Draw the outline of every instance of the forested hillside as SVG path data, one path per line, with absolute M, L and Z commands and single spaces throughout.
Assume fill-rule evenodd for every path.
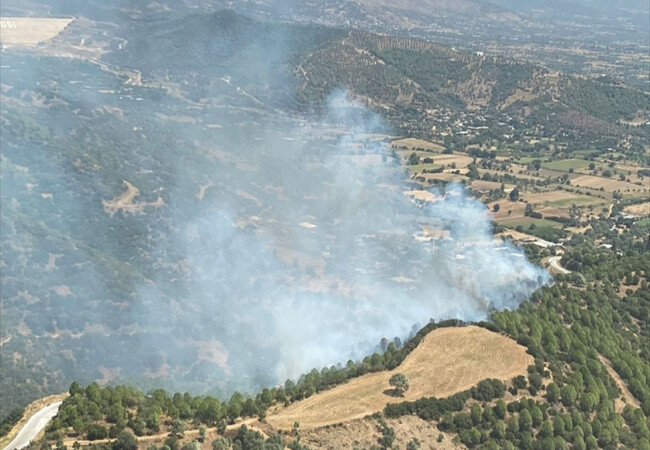
M 149 23 L 131 22 L 123 31 L 129 45 L 105 55 L 106 61 L 141 71 L 146 79 L 167 79 L 181 83 L 192 99 L 198 99 L 207 95 L 213 82 L 225 76 L 255 96 L 286 108 L 303 110 L 314 108 L 335 89 L 348 89 L 388 117 L 395 126 L 426 137 L 430 133 L 429 111 L 441 111 L 449 114 L 470 111 L 503 121 L 519 120 L 524 128 L 541 128 L 545 136 L 595 137 L 617 136 L 626 132 L 619 123 L 642 117 L 648 112 L 649 94 L 637 90 L 559 73 L 532 64 L 499 57 L 460 52 L 428 41 L 310 25 L 274 24 L 259 22 L 226 10 L 207 16 L 191 16 L 176 20 Z
M 413 414 L 436 424 L 440 431 L 457 436 L 454 440 L 470 448 L 573 448 L 577 449 L 650 448 L 647 416 L 650 411 L 650 392 L 647 381 L 650 376 L 649 353 L 650 331 L 648 324 L 650 301 L 647 276 L 650 270 L 646 257 L 648 240 L 639 241 L 637 237 L 647 231 L 647 227 L 630 230 L 637 238 L 630 242 L 627 238 L 593 232 L 572 238 L 570 259 L 583 261 L 572 275 L 559 278 L 555 286 L 542 289 L 516 311 L 495 312 L 485 326 L 517 339 L 535 358 L 535 364 L 529 368 L 527 377 L 517 377 L 506 386 L 497 380 L 487 380 L 470 390 L 445 399 L 432 398 L 389 405 L 383 413 L 387 419 Z M 248 399 L 237 392 L 226 403 L 210 397 L 195 397 L 156 390 L 147 395 L 127 387 L 100 389 L 96 384 L 84 388 L 75 383 L 70 388 L 70 396 L 45 438 L 53 443 L 59 439 L 101 440 L 107 437 L 115 438 L 114 449 L 130 434 L 140 436 L 168 434 L 165 444 L 173 448 L 193 439 L 185 431 L 202 427 L 217 427 L 216 448 L 254 448 L 265 440 L 259 433 L 243 429 L 233 435 L 229 426 L 239 417 L 259 417 L 256 427 L 263 426 L 267 408 L 301 399 L 367 372 L 393 368 L 429 332 L 439 326 L 459 325 L 452 322 L 427 326 L 401 349 L 391 343 L 384 352 L 369 357 L 359 366 L 315 370 L 280 388 L 267 389 Z M 279 440 L 300 449 L 299 434 L 280 433 L 269 440 L 267 445 Z M 594 237 L 604 238 L 625 254 L 595 248 L 591 242 Z M 384 423 L 382 442 L 392 442 L 394 431 Z M 249 444 L 241 442 L 249 434 Z

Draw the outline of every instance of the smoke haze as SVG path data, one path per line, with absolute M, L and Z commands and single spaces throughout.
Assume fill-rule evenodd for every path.
M 176 237 L 183 252 L 183 278 L 171 283 L 175 291 L 182 287 L 188 298 L 161 308 L 159 286 L 140 289 L 144 310 L 136 309 L 136 316 L 155 324 L 166 323 L 168 335 L 211 342 L 214 354 L 226 372 L 236 377 L 269 379 L 276 383 L 316 368 L 363 357 L 374 351 L 381 337 L 407 337 L 414 325 L 422 326 L 432 319 L 485 320 L 490 309 L 514 308 L 549 278 L 545 272 L 529 263 L 521 251 L 491 237 L 489 213 L 480 202 L 467 197 L 461 185 L 450 185 L 444 190 L 434 190 L 435 201 L 417 205 L 402 194 L 406 180 L 392 159 L 380 157 L 390 152 L 376 136 L 386 132 L 379 118 L 341 92 L 330 97 L 325 121 L 289 130 L 280 143 L 267 135 L 255 145 L 233 151 L 245 155 L 248 162 L 254 161 L 253 184 L 277 195 L 267 201 L 245 191 L 251 182 L 240 176 L 228 177 L 230 188 L 238 193 L 234 202 L 214 202 L 190 220 L 174 217 L 180 225 Z M 334 142 L 319 151 L 314 145 L 313 135 L 335 134 Z M 248 204 L 265 203 L 247 217 Z M 161 339 L 160 352 L 168 345 Z M 160 281 L 167 291 L 169 282 Z
M 492 309 L 514 308 L 550 278 L 546 272 L 529 263 L 521 250 L 492 238 L 489 212 L 458 184 L 430 192 L 425 202 L 405 195 L 412 187 L 387 139 L 391 132 L 382 120 L 343 90 L 330 94 L 321 113 L 292 114 L 281 108 L 293 86 L 281 71 L 298 39 L 275 30 L 274 38 L 246 44 L 215 27 L 225 14 L 201 28 L 194 17 L 182 31 L 199 30 L 179 47 L 145 30 L 132 30 L 133 39 L 105 57 L 114 71 L 121 58 L 142 71 L 145 86 L 133 86 L 129 77 L 80 60 L 3 53 L 2 213 L 3 313 L 3 362 L 28 347 L 24 360 L 14 360 L 2 388 L 30 377 L 24 374 L 47 367 L 49 390 L 73 381 L 131 382 L 142 387 L 161 386 L 178 390 L 229 392 L 270 386 L 315 368 L 362 358 L 375 350 L 381 338 L 405 337 L 432 319 L 484 320 Z

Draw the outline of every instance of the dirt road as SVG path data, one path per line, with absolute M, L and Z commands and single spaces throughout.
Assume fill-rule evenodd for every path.
M 560 256 L 554 256 L 549 258 L 549 263 L 553 268 L 557 270 L 563 274 L 568 274 L 572 272 L 560 266 L 559 261 L 562 257 Z
M 33 415 L 22 428 L 11 443 L 2 450 L 18 450 L 28 445 L 46 426 L 49 422 L 57 413 L 62 402 L 59 401 L 46 406 Z

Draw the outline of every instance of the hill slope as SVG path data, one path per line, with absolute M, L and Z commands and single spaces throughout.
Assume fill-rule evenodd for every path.
M 266 99 L 283 108 L 311 108 L 316 106 L 334 90 L 346 88 L 386 114 L 398 128 L 411 121 L 409 130 L 425 134 L 431 126 L 426 117 L 429 111 L 442 109 L 457 113 L 471 111 L 489 115 L 502 121 L 517 120 L 529 127 L 542 127 L 548 136 L 577 135 L 621 135 L 625 131 L 617 125 L 621 121 L 642 117 L 650 103 L 650 96 L 646 93 L 622 86 L 562 74 L 531 64 L 510 59 L 459 52 L 445 46 L 422 40 L 310 25 L 261 23 L 227 10 L 207 16 L 190 16 L 172 21 L 148 23 L 134 22 L 124 32 L 129 44 L 106 56 L 107 61 L 142 71 L 145 76 L 171 78 L 186 85 L 186 90 L 196 99 L 210 94 L 210 84 L 225 77 L 259 98 Z
M 269 414 L 267 421 L 274 427 L 288 430 L 298 421 L 302 428 L 315 428 L 361 418 L 382 411 L 386 404 L 432 396 L 443 398 L 470 388 L 485 378 L 495 378 L 506 380 L 526 372 L 526 368 L 534 362 L 533 357 L 526 353 L 525 348 L 505 336 L 474 326 L 458 328 L 441 328 L 430 332 L 400 366 L 393 370 L 374 373 L 353 379 L 347 383 L 323 392 Z M 396 373 L 404 373 L 409 379 L 410 387 L 403 398 L 389 395 L 389 378 Z

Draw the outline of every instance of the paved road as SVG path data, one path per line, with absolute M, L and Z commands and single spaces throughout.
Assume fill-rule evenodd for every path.
M 552 267 L 557 270 L 564 274 L 568 274 L 572 272 L 568 270 L 559 265 L 559 260 L 563 257 L 559 256 L 554 256 L 549 258 L 549 262 Z
M 21 449 L 29 444 L 46 426 L 49 422 L 57 413 L 62 402 L 55 402 L 41 409 L 32 416 L 22 428 L 12 442 L 2 450 L 16 450 Z

